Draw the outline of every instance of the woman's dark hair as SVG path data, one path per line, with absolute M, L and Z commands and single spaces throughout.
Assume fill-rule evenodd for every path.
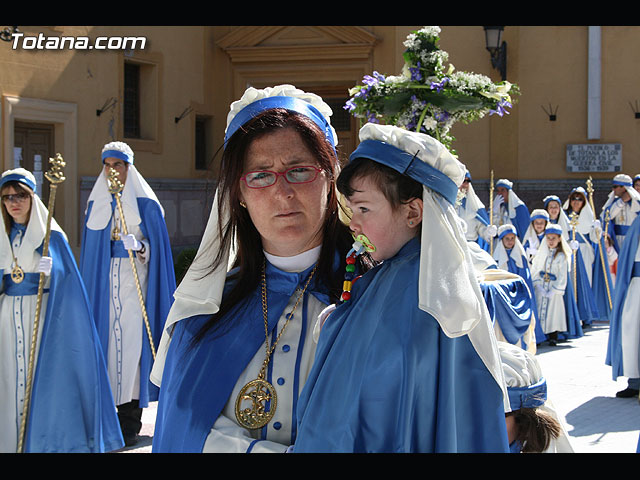
M 570 199 L 577 195 L 581 197 L 583 203 L 579 210 L 574 213 L 580 213 L 587 203 L 587 201 L 586 197 L 582 192 L 578 191 L 571 193 L 569 197 Z M 568 204 L 568 211 L 570 214 L 573 210 L 573 209 L 571 205 L 571 201 L 569 201 Z
M 404 175 L 392 168 L 370 159 L 366 158 L 358 158 L 352 160 L 349 164 L 344 167 L 338 178 L 337 183 L 338 191 L 347 197 L 352 196 L 355 191 L 352 185 L 353 180 L 360 178 L 368 178 L 379 188 L 394 209 L 405 203 L 415 198 L 422 198 L 423 186 L 422 184 L 406 175 Z
M 227 312 L 242 301 L 259 284 L 264 256 L 261 238 L 251 219 L 247 210 L 239 205 L 240 183 L 249 147 L 255 140 L 276 130 L 288 128 L 294 129 L 317 160 L 319 166 L 333 186 L 340 169 L 336 152 L 315 123 L 306 116 L 280 108 L 265 111 L 253 118 L 231 136 L 225 145 L 220 164 L 218 190 L 220 197 L 228 200 L 230 207 L 230 219 L 226 225 L 222 225 L 222 216 L 219 211 L 218 231 L 222 248 L 217 252 L 212 252 L 213 259 L 210 268 L 211 272 L 225 261 L 222 252 L 231 246 L 235 234 L 237 254 L 233 272 L 228 278 L 231 288 L 225 294 L 219 311 L 210 318 L 194 338 L 195 342 L 201 340 L 210 330 L 218 325 Z M 332 301 L 337 301 L 342 291 L 342 269 L 336 271 L 335 258 L 336 250 L 340 254 L 341 266 L 352 242 L 348 229 L 338 218 L 338 200 L 335 188 L 329 188 L 326 212 L 321 234 L 323 241 L 315 277 L 315 281 L 327 286 Z
M 517 429 L 516 439 L 523 445 L 522 453 L 541 453 L 547 449 L 552 439 L 558 438 L 561 432 L 561 427 L 558 421 L 550 414 L 543 410 L 531 408 L 522 408 L 506 415 L 513 415 Z
M 33 193 L 30 189 L 20 182 L 16 180 L 11 180 L 2 185 L 1 192 L 3 192 L 10 187 L 13 187 L 14 190 L 19 193 L 27 193 L 32 197 Z M 5 226 L 5 230 L 9 235 L 13 221 L 13 219 L 8 212 L 5 207 L 4 202 L 0 202 L 2 204 L 1 207 L 2 215 Z M 31 199 L 31 208 L 33 203 Z

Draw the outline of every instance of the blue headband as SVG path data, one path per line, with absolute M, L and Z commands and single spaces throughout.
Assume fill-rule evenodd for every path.
M 511 228 L 505 228 L 503 232 L 500 234 L 498 238 L 501 239 L 506 235 L 508 234 L 512 234 L 517 235 L 517 233 L 514 227 L 512 226 L 509 227 Z
M 546 207 L 550 201 L 555 201 L 561 204 L 561 201 L 559 197 L 554 195 L 550 195 L 550 196 L 545 197 L 544 202 L 544 206 Z
M 26 177 L 26 176 L 14 173 L 15 174 L 10 174 L 3 177 L 0 181 L 0 188 L 8 182 L 13 181 L 17 181 L 27 186 L 35 193 L 36 191 L 36 185 L 33 181 Z
M 500 186 L 506 188 L 507 190 L 511 190 L 513 188 L 510 185 L 504 182 L 497 181 L 499 182 L 496 183 L 496 187 Z
M 613 185 L 628 186 L 632 186 L 632 183 L 630 182 L 626 182 L 618 180 L 613 180 Z
M 467 171 L 465 174 L 465 178 L 469 180 L 470 181 L 472 181 L 472 176 L 471 178 L 470 172 Z
M 546 227 L 545 231 L 545 235 L 550 234 L 555 234 L 562 235 L 562 227 L 556 224 L 550 224 Z
M 356 149 L 350 156 L 350 161 L 360 158 L 367 158 L 376 161 L 412 178 L 443 196 L 450 204 L 455 205 L 458 189 L 455 183 L 447 176 L 443 173 L 419 159 L 415 161 L 418 151 L 414 156 L 390 144 L 375 140 L 363 140 Z
M 534 214 L 536 215 L 531 215 L 530 220 L 531 221 L 532 221 L 536 219 L 543 219 L 548 221 L 549 219 L 549 217 L 545 215 L 541 214 Z
M 547 397 L 547 386 L 546 381 L 543 377 L 540 381 L 532 385 L 524 387 L 507 387 L 510 404 L 513 411 L 523 408 L 535 408 L 544 405 Z
M 333 147 L 335 148 L 336 140 L 333 136 L 332 130 L 329 123 L 316 107 L 305 101 L 295 97 L 279 96 L 272 96 L 263 98 L 244 107 L 230 122 L 225 135 L 225 144 L 237 130 L 247 122 L 262 112 L 270 109 L 281 108 L 302 114 L 309 118 L 319 127 Z
M 125 153 L 118 150 L 105 150 L 102 154 L 102 159 L 103 163 L 106 158 L 111 158 L 109 157 L 117 158 L 124 161 L 129 164 L 133 164 L 133 158 L 129 155 Z

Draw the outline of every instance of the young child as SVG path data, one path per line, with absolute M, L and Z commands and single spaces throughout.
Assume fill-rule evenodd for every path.
M 545 239 L 537 253 L 534 259 L 531 270 L 538 309 L 538 318 L 544 334 L 548 337 L 550 345 L 554 346 L 559 339 L 558 334 L 570 337 L 580 337 L 582 333 L 573 291 L 573 283 L 571 279 L 571 251 L 566 241 L 562 236 L 562 229 L 559 225 L 551 224 L 545 228 Z
M 522 244 L 527 256 L 530 265 L 544 238 L 545 230 L 546 226 L 549 221 L 549 215 L 547 211 L 543 209 L 534 209 L 531 214 L 531 222 L 524 236 Z
M 465 237 L 454 209 L 457 187 L 464 177 L 464 167 L 438 142 L 429 136 L 386 125 L 367 124 L 361 129 L 359 145 L 338 179 L 338 189 L 346 195 L 352 214 L 350 227 L 355 235 L 365 234 L 376 249 L 369 254 L 378 264 L 354 282 L 349 271 L 345 283 L 345 299 L 326 320 L 320 333 L 315 361 L 300 398 L 298 409 L 298 433 L 293 452 L 508 452 L 504 414 L 508 407 L 504 377 L 489 316 L 475 275 Z

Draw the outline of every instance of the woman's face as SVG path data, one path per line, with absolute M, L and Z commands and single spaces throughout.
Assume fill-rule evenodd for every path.
M 547 206 L 547 210 L 549 214 L 550 218 L 550 219 L 555 220 L 558 218 L 560 211 L 560 205 L 558 202 L 554 201 L 550 201 Z
M 31 205 L 31 195 L 25 191 L 18 191 L 11 186 L 2 189 L 2 202 L 8 213 L 15 222 L 21 224 L 25 224 L 28 222 Z
M 240 180 L 240 201 L 244 202 L 253 223 L 261 236 L 263 247 L 268 253 L 279 256 L 293 256 L 321 244 L 323 226 L 326 213 L 330 183 L 322 170 L 314 180 L 308 183 L 293 184 L 288 182 L 284 177 L 278 176 L 274 185 L 262 188 L 249 188 L 244 180 Z M 318 166 L 318 162 L 296 131 L 289 127 L 271 132 L 254 140 L 248 148 L 243 173 L 259 171 L 272 171 L 280 173 L 297 166 Z
M 581 195 L 573 194 L 570 198 L 570 203 L 571 211 L 579 214 L 584 206 L 584 199 Z
M 546 237 L 549 248 L 557 248 L 558 245 L 560 241 L 560 236 L 554 233 L 550 233 L 546 235 Z
M 541 234 L 544 230 L 546 226 L 546 220 L 541 218 L 537 218 L 532 221 L 532 224 L 534 229 L 537 234 Z

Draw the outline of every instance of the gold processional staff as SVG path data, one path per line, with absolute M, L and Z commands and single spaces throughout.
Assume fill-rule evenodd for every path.
M 128 254 L 136 286 L 137 293 L 150 346 L 153 359 L 155 360 L 156 353 L 151 330 L 143 297 L 141 289 L 133 252 L 132 250 L 128 249 Z M 122 224 L 123 234 L 128 236 L 128 232 L 120 198 L 122 190 L 124 186 L 117 178 L 119 174 L 115 169 L 110 168 L 108 178 L 109 189 L 110 193 L 114 195 Z
M 36 304 L 36 308 L 29 354 L 27 380 L 21 421 L 20 426 L 17 451 L 21 454 L 24 450 L 25 436 L 29 413 L 35 362 L 35 355 L 39 330 L 41 308 L 45 279 L 45 274 L 41 272 L 39 275 L 39 280 Z M 65 181 L 64 174 L 62 168 L 66 165 L 61 155 L 58 152 L 54 158 L 50 158 L 51 169 L 43 175 L 50 181 L 50 190 L 48 204 L 48 211 L 45 236 L 43 245 L 42 256 L 48 256 L 51 226 L 55 203 L 56 190 L 59 184 Z
M 489 190 L 489 206 L 490 226 L 494 225 L 493 224 L 493 203 L 494 181 L 494 173 L 491 169 L 491 174 Z M 493 256 L 494 242 L 494 238 L 490 238 L 490 251 L 492 258 Z
M 607 230 L 608 226 L 608 217 L 609 213 L 607 210 L 604 229 L 601 233 L 599 240 L 599 248 L 600 258 L 602 265 L 604 280 L 606 288 L 610 309 L 612 309 L 612 302 L 608 280 L 607 273 L 608 265 L 608 261 L 605 261 L 604 253 L 603 250 L 605 246 L 605 234 Z M 589 202 L 594 215 L 596 215 L 596 211 L 594 206 L 593 197 L 593 191 L 594 191 L 591 177 L 590 176 L 586 182 L 587 187 L 587 191 L 589 195 Z

